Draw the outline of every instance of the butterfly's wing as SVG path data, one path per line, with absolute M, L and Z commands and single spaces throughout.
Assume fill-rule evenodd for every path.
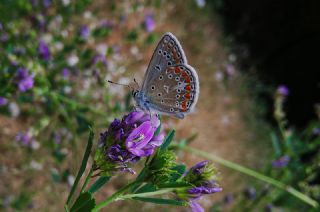
M 188 64 L 182 48 L 178 40 L 170 33 L 166 33 L 160 41 L 153 55 L 150 63 L 148 67 L 142 88 L 142 91 L 145 95 L 149 103 L 149 109 L 168 115 L 173 115 L 179 118 L 183 118 L 185 114 L 191 112 L 198 98 L 199 88 L 198 75 L 194 69 Z
M 179 42 L 175 36 L 172 33 L 166 32 L 162 38 L 159 42 L 153 54 L 145 74 L 144 79 L 142 86 L 142 90 L 146 90 L 146 87 L 150 84 L 148 83 L 152 81 L 156 78 L 170 66 L 172 66 L 180 64 L 187 64 L 187 61 L 183 50 Z

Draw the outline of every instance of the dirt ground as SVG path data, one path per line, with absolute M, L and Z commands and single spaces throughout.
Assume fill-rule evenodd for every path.
M 177 129 L 177 139 L 189 136 L 197 132 L 197 138 L 189 145 L 229 160 L 256 169 L 261 166 L 268 154 L 267 127 L 256 117 L 255 104 L 251 99 L 246 83 L 245 77 L 236 69 L 234 73 L 228 75 L 225 70 L 232 57 L 222 42 L 223 38 L 218 18 L 211 15 L 207 15 L 208 9 L 195 9 L 181 2 L 167 2 L 166 7 L 157 10 L 146 8 L 142 9 L 153 11 L 157 22 L 156 31 L 159 35 L 168 31 L 173 33 L 181 42 L 186 54 L 188 61 L 198 72 L 200 83 L 200 94 L 195 113 L 188 115 L 184 120 L 177 120 L 170 118 L 164 120 L 170 126 Z M 6 173 L 1 171 L 0 175 L 3 182 L 16 181 L 13 186 L 11 182 L 9 188 L 17 191 L 22 186 L 28 185 L 28 181 L 20 179 L 29 171 L 21 172 L 23 161 L 18 160 L 20 152 L 10 151 L 7 142 L 12 142 L 15 134 L 26 127 L 24 120 L 7 118 L 0 116 L 0 126 L 1 154 L 1 164 L 5 164 L 11 172 L 8 176 L 1 173 Z M 36 193 L 34 201 L 37 209 L 51 211 L 60 211 L 69 189 L 66 185 L 61 185 L 54 188 L 46 184 L 49 176 L 46 174 L 29 180 L 30 185 L 37 185 L 33 188 L 41 190 Z M 232 170 L 217 166 L 219 170 L 223 192 L 200 201 L 207 209 L 212 205 L 212 201 L 219 201 L 227 194 L 238 190 L 249 183 L 248 178 Z M 127 77 L 134 76 L 141 81 L 144 72 L 156 44 L 140 47 L 140 53 L 144 56 L 137 62 L 133 63 L 132 70 L 138 70 L 133 75 L 131 71 L 126 73 Z M 158 211 L 158 210 L 148 204 L 130 203 L 126 206 L 136 206 L 132 208 L 123 206 L 123 203 L 115 203 L 108 211 Z M 179 160 L 190 166 L 195 163 L 202 161 L 203 159 L 188 153 L 179 152 Z M 115 188 L 126 182 L 118 183 L 123 177 L 117 177 L 113 182 L 116 186 L 108 186 L 102 193 L 99 198 L 111 193 Z M 137 25 L 142 16 L 137 13 L 127 17 L 129 22 L 128 27 Z M 115 31 L 107 41 L 116 43 L 121 32 L 121 28 Z M 174 211 L 178 208 L 161 207 L 164 211 L 169 210 Z M 95 7 L 103 7 L 103 3 L 98 3 Z M 14 165 L 12 163 L 10 155 L 14 155 Z M 0 190 L 5 189 L 3 183 Z M 221 74 L 225 78 L 221 80 Z

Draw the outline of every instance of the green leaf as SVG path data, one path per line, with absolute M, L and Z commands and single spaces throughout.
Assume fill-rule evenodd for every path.
M 151 184 L 147 183 L 149 184 L 146 184 L 136 191 L 135 193 L 141 193 L 152 192 L 157 190 L 155 186 Z
M 278 138 L 274 132 L 272 132 L 271 135 L 271 139 L 273 148 L 275 152 L 275 155 L 278 157 L 282 155 L 280 145 Z
M 162 152 L 166 150 L 170 144 L 175 134 L 175 130 L 171 130 L 167 136 L 164 142 L 161 146 L 160 148 L 160 152 Z
M 173 174 L 172 179 L 172 181 L 175 181 L 179 179 L 186 171 L 186 166 L 182 164 L 178 165 L 172 168 L 173 171 L 175 171 L 175 174 Z
M 72 187 L 66 203 L 67 205 L 69 204 L 77 186 L 81 177 L 83 174 L 86 168 L 87 162 L 89 158 L 93 144 L 93 142 L 94 134 L 91 127 L 90 128 L 90 132 L 87 145 L 82 161 L 80 168 L 78 172 L 74 183 Z
M 191 184 L 186 182 L 170 182 L 172 183 L 167 183 L 157 186 L 162 189 L 163 188 L 179 188 L 186 187 L 190 187 Z
M 77 199 L 72 207 L 71 206 L 70 212 L 84 212 L 91 211 L 95 206 L 96 205 L 95 200 L 92 196 L 92 194 L 88 192 L 84 192 L 86 193 L 82 193 Z
M 187 202 L 183 201 L 168 199 L 154 198 L 138 197 L 133 197 L 132 199 L 140 201 L 153 203 L 156 204 L 174 205 L 177 206 L 186 206 L 187 204 Z
M 101 177 L 93 183 L 93 186 L 92 184 L 88 191 L 93 194 L 94 193 L 97 191 L 109 181 L 111 177 L 109 176 L 103 176 Z

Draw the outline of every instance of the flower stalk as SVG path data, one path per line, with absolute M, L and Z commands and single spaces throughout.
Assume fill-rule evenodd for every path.
M 315 208 L 319 208 L 319 203 L 313 199 L 306 195 L 300 192 L 292 187 L 285 184 L 277 180 L 264 175 L 258 172 L 240 165 L 224 159 L 214 155 L 208 153 L 191 147 L 179 145 L 177 144 L 173 144 L 174 147 L 194 154 L 208 159 L 213 161 L 226 167 L 240 172 L 244 174 L 248 175 L 257 179 L 265 182 L 285 191 L 286 191 L 290 194 L 309 205 Z

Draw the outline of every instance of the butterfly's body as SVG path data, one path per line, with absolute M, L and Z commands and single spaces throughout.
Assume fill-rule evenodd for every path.
M 138 107 L 144 111 L 155 112 L 162 114 L 174 116 L 178 118 L 184 118 L 184 115 L 192 111 L 197 101 L 199 93 L 199 85 L 198 76 L 196 72 L 187 62 L 185 55 L 179 42 L 175 36 L 170 33 L 166 33 L 162 38 L 156 48 L 146 72 L 144 80 L 141 89 L 133 92 L 133 95 Z

